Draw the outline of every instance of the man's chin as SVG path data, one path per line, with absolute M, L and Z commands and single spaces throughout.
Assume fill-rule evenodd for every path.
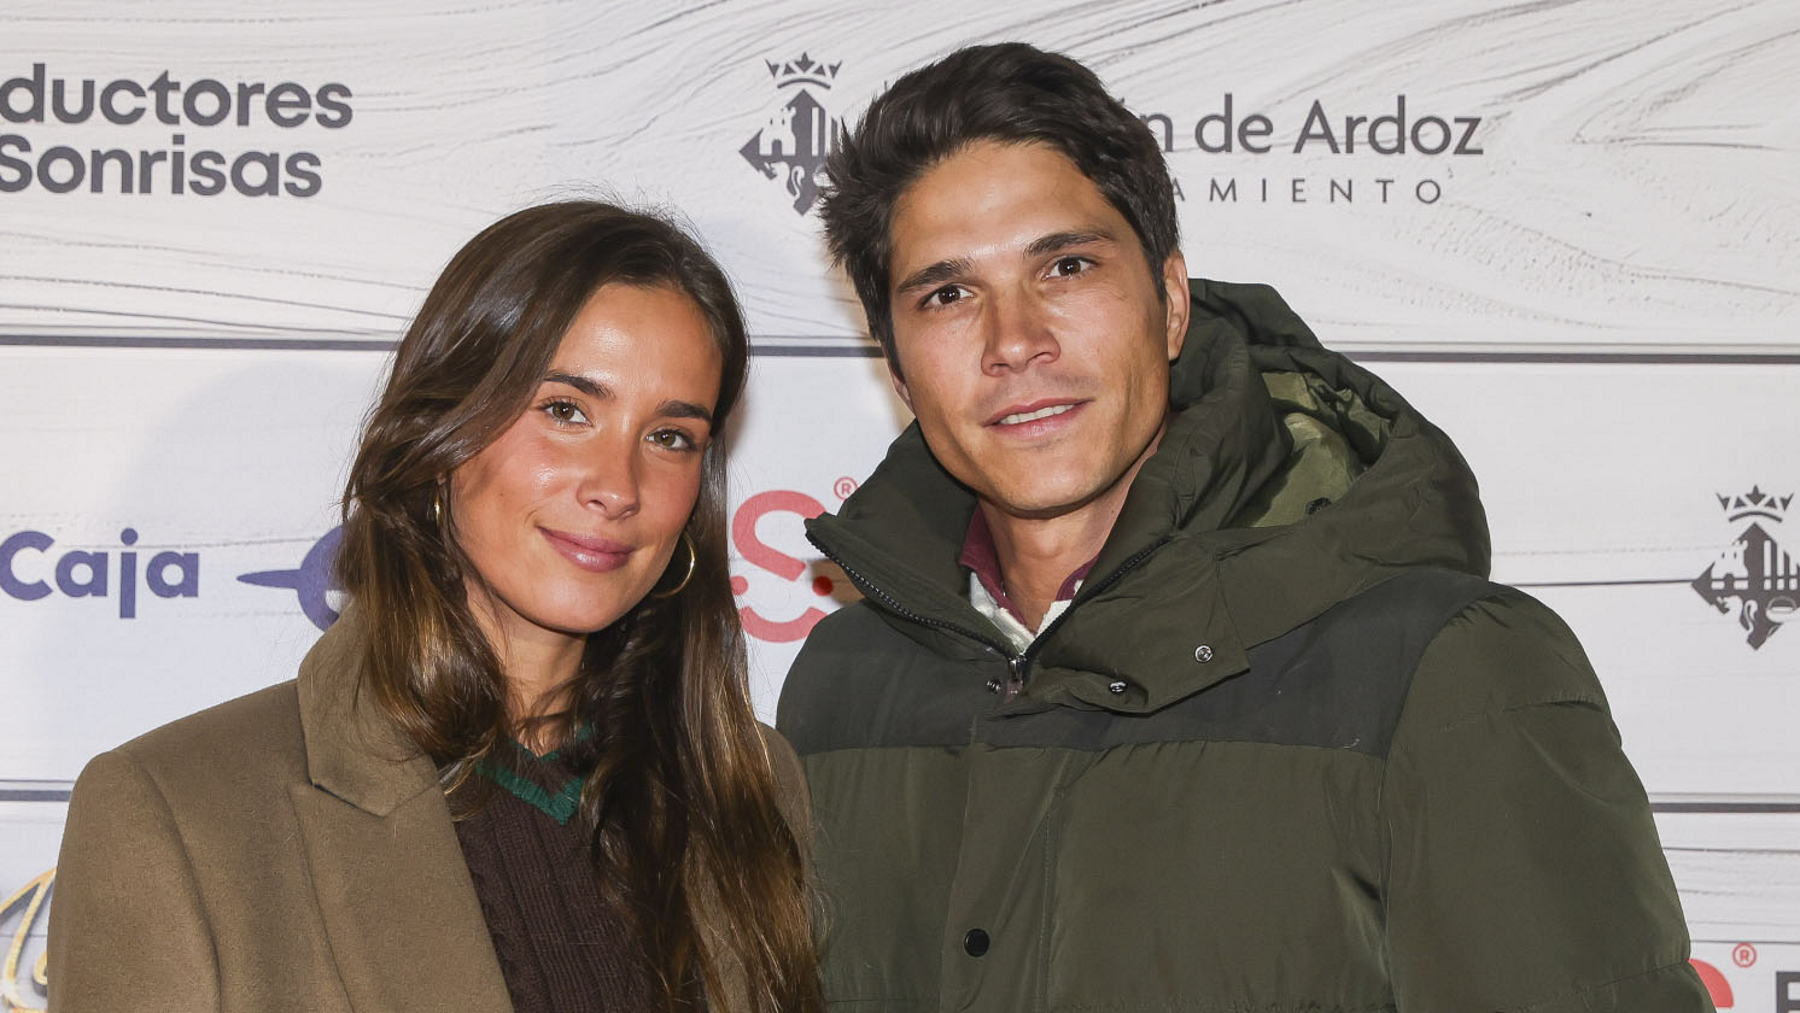
M 1072 482 L 1048 484 L 1041 481 L 1017 486 L 996 488 L 991 496 L 983 497 L 991 506 L 1012 517 L 1035 520 L 1056 518 L 1079 510 L 1091 503 L 1110 487 L 1112 483 Z

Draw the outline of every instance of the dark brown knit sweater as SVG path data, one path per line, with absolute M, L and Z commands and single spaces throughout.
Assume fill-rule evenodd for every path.
M 462 794 L 468 812 L 455 826 L 514 1007 L 520 1013 L 634 1013 L 652 1009 L 649 973 L 628 916 L 607 901 L 588 853 L 588 837 L 575 813 L 583 775 L 560 762 L 558 752 L 539 757 L 516 745 L 508 757 L 483 763 Z

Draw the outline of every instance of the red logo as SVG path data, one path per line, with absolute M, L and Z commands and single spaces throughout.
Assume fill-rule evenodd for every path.
M 1710 964 L 1698 959 L 1692 959 L 1691 963 L 1708 992 L 1714 1006 L 1719 1009 L 1726 1009 L 1734 1006 L 1734 995 L 1731 986 L 1722 973 Z
M 771 490 L 751 496 L 740 506 L 732 521 L 731 534 L 733 545 L 746 562 L 791 583 L 800 580 L 808 571 L 808 563 L 767 544 L 758 533 L 758 523 L 769 514 L 786 513 L 809 519 L 824 512 L 824 507 L 813 497 L 791 490 Z M 816 606 L 808 606 L 795 619 L 773 620 L 763 617 L 751 605 L 740 606 L 740 619 L 747 634 L 765 642 L 786 643 L 802 640 L 827 613 Z M 827 597 L 836 589 L 832 578 L 821 574 L 814 577 L 811 590 L 820 597 Z M 741 596 L 749 591 L 749 580 L 741 574 L 731 577 L 732 593 Z

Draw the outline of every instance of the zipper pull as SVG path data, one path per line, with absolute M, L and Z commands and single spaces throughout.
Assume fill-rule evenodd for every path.
M 1029 674 L 1030 660 L 1028 656 L 1022 654 L 1008 658 L 1009 676 L 1005 689 L 1003 701 L 1008 703 L 1017 696 L 1023 689 Z

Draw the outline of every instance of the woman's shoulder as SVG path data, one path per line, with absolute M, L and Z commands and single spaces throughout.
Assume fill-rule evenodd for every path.
M 809 851 L 812 830 L 810 798 L 802 765 L 795 751 L 782 734 L 772 727 L 759 721 L 758 726 L 774 776 L 777 803 L 787 821 L 799 840 L 803 851 Z
M 254 792 L 261 787 L 305 778 L 305 752 L 295 683 L 290 680 L 225 702 L 165 724 L 93 759 L 77 783 L 76 792 L 101 792 L 105 783 L 116 783 L 121 767 L 131 769 L 131 780 L 147 779 L 170 805 L 215 798 L 224 793 Z
M 802 795 L 807 792 L 803 768 L 794 749 L 782 734 L 770 725 L 758 721 L 757 725 L 776 780 L 778 790 L 784 793 L 797 792 Z

